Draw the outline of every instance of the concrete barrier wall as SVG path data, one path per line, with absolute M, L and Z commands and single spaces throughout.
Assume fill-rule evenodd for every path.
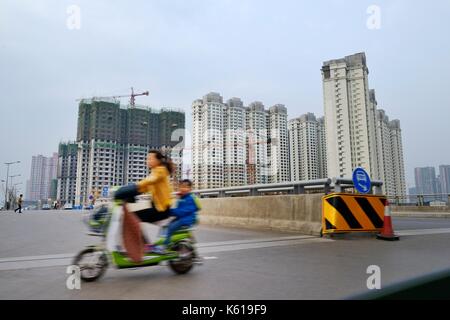
M 324 194 L 307 194 L 305 195 L 289 195 L 267 196 L 245 197 L 221 198 L 204 198 L 200 199 L 202 209 L 199 213 L 200 219 L 200 223 L 210 225 L 274 230 L 279 231 L 292 231 L 304 234 L 319 235 L 321 227 L 322 205 L 321 199 Z

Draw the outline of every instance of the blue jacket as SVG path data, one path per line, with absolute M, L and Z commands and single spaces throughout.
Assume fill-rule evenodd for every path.
M 178 199 L 176 208 L 171 208 L 171 215 L 176 217 L 176 220 L 181 220 L 188 225 L 193 225 L 196 221 L 196 215 L 198 210 L 200 209 L 197 204 L 192 194 L 189 193 Z

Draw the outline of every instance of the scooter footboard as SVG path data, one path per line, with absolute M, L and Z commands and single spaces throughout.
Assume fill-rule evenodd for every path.
M 115 266 L 120 269 L 140 267 L 153 266 L 160 264 L 163 260 L 169 260 L 174 257 L 164 255 L 154 254 L 148 253 L 143 256 L 142 262 L 138 263 L 133 262 L 126 254 L 116 251 L 111 253 L 112 259 Z

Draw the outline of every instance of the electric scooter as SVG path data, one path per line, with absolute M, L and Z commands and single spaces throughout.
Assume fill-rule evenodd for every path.
M 93 210 L 86 221 L 90 230 L 89 235 L 95 236 L 99 236 L 103 239 L 100 244 L 89 246 L 77 254 L 73 260 L 72 264 L 80 267 L 80 275 L 82 280 L 88 282 L 96 281 L 104 274 L 110 263 L 119 269 L 147 267 L 159 265 L 164 262 L 168 262 L 169 267 L 177 274 L 185 274 L 189 272 L 196 263 L 200 264 L 200 260 L 198 257 L 195 246 L 195 241 L 192 228 L 184 228 L 177 231 L 172 235 L 167 252 L 162 253 L 150 252 L 146 252 L 142 258 L 141 262 L 137 263 L 130 259 L 123 248 L 122 243 L 121 225 L 123 217 L 123 204 L 128 201 L 118 200 L 113 200 L 106 204 L 103 204 Z M 164 238 L 161 231 L 159 237 L 153 244 L 153 246 L 163 245 Z

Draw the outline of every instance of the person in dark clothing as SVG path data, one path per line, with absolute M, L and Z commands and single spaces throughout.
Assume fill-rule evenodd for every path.
M 22 213 L 22 206 L 23 200 L 23 196 L 21 193 L 17 201 L 18 203 L 18 208 L 17 208 L 13 211 L 15 212 L 19 211 L 19 213 Z

